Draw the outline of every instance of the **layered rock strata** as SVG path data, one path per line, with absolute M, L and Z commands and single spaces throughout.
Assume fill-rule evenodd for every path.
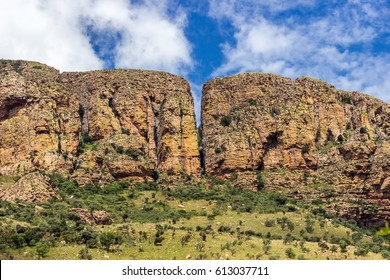
M 364 94 L 339 90 L 322 81 L 304 77 L 294 80 L 270 74 L 244 73 L 228 77 L 214 79 L 203 86 L 202 109 L 202 143 L 205 173 L 227 178 L 239 185 L 262 188 L 265 181 L 268 187 L 294 193 L 303 198 L 307 197 L 328 199 L 339 198 L 345 203 L 327 203 L 332 206 L 330 210 L 338 214 L 363 220 L 369 223 L 390 218 L 390 105 Z
M 127 178 L 151 179 L 159 174 L 177 175 L 182 174 L 199 175 L 200 167 L 193 102 L 188 82 L 180 77 L 165 72 L 134 70 L 110 70 L 79 73 L 60 73 L 55 69 L 36 62 L 1 60 L 0 65 L 0 175 L 21 176 L 39 170 L 48 173 L 60 173 L 66 177 L 76 179 L 81 185 L 89 182 L 100 183 Z

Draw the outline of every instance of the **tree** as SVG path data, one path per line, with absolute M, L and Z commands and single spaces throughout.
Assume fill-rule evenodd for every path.
M 99 240 L 102 246 L 105 247 L 106 250 L 109 251 L 111 245 L 114 244 L 115 238 L 115 234 L 111 232 L 104 232 L 99 236 Z
M 293 222 L 289 220 L 287 222 L 287 226 L 291 233 L 295 228 L 295 226 Z
M 258 171 L 256 176 L 256 180 L 257 190 L 263 190 L 266 186 L 266 181 L 262 173 Z
M 35 250 L 39 260 L 40 259 L 41 259 L 46 257 L 49 251 L 49 247 L 47 246 L 48 245 L 42 242 L 39 242 L 36 246 Z
M 84 248 L 82 248 L 79 252 L 79 259 L 84 260 L 92 260 L 92 256 L 93 255 L 89 254 L 88 248 L 86 247 Z
M 355 255 L 358 256 L 366 256 L 368 254 L 368 250 L 364 248 L 359 248 L 361 247 L 357 248 L 354 252 Z
M 21 248 L 25 246 L 26 244 L 24 236 L 21 234 L 12 234 L 14 235 L 10 235 L 12 236 L 10 237 L 13 244 L 16 248 Z
M 263 246 L 264 253 L 268 255 L 271 249 L 271 245 L 268 244 Z
M 355 244 L 362 239 L 363 235 L 359 232 L 354 232 L 356 233 L 353 233 L 351 237 L 354 243 Z
M 287 248 L 289 249 L 286 249 L 285 253 L 287 257 L 291 259 L 295 258 L 296 254 L 294 252 L 292 248 Z
M 202 252 L 205 246 L 205 243 L 204 242 L 200 242 L 196 245 L 196 249 L 201 252 L 201 250 Z
M 386 223 L 384 228 L 383 228 L 376 233 L 377 236 L 381 236 L 388 237 L 389 243 L 390 241 L 390 228 L 388 224 L 389 223 Z
M 348 252 L 347 251 L 347 248 L 348 244 L 343 240 L 342 239 L 339 243 L 340 249 L 341 247 L 341 252 L 344 253 Z
M 329 249 L 329 247 L 326 242 L 327 241 L 321 241 L 323 242 L 318 242 L 318 246 L 319 246 L 322 252 L 324 252 Z

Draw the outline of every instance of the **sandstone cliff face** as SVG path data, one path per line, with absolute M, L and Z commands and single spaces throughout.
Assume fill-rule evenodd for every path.
M 0 175 L 20 176 L 36 170 L 43 170 L 50 172 L 61 170 L 70 170 L 72 166 L 64 158 L 62 154 L 68 152 L 75 154 L 77 150 L 79 135 L 81 130 L 77 112 L 78 103 L 77 96 L 69 95 L 61 81 L 59 72 L 53 68 L 37 63 L 18 61 L 4 61 L 0 62 Z
M 321 81 L 309 78 L 300 78 L 295 81 L 271 74 L 244 73 L 228 77 L 214 79 L 204 85 L 202 103 L 202 122 L 204 163 L 205 173 L 229 178 L 239 185 L 256 186 L 259 176 L 267 181 L 269 187 L 298 193 L 302 198 L 323 196 L 342 197 L 343 201 L 351 200 L 351 205 L 330 209 L 335 213 L 374 222 L 385 217 L 389 220 L 390 208 L 389 196 L 390 168 L 390 106 L 376 99 L 360 93 L 337 90 L 332 86 Z M 356 212 L 355 206 L 360 204 L 366 205 L 358 208 L 368 210 Z
M 78 73 L 60 73 L 55 69 L 39 63 L 22 61 L 2 61 L 0 63 L 0 175 L 21 176 L 37 170 L 60 173 L 64 176 L 76 179 L 81 185 L 90 182 L 100 183 L 125 178 L 150 179 L 158 173 L 171 175 L 184 174 L 198 175 L 200 169 L 193 102 L 188 83 L 182 78 L 171 74 L 154 71 L 128 70 L 113 70 Z
M 177 76 L 163 72 L 134 70 L 112 70 L 77 73 L 60 73 L 56 69 L 34 62 L 0 60 L 0 186 L 2 199 L 45 200 L 56 195 L 48 179 L 37 172 L 56 173 L 75 180 L 81 185 L 92 183 L 102 184 L 116 180 L 154 180 L 159 173 L 161 178 L 173 178 L 177 175 L 200 175 L 200 165 L 193 102 L 188 82 Z M 202 101 L 202 158 L 206 175 L 224 177 L 238 187 L 261 188 L 266 183 L 267 188 L 282 191 L 311 202 L 321 199 L 328 210 L 338 215 L 356 219 L 367 225 L 390 220 L 390 105 L 361 93 L 340 91 L 321 81 L 309 78 L 300 78 L 295 81 L 271 74 L 245 73 L 210 81 L 204 85 Z

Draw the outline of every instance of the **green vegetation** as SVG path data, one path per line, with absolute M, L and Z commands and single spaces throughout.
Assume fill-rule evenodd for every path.
M 368 133 L 368 129 L 365 127 L 361 127 L 360 129 L 360 133 L 363 134 L 367 134 Z
M 11 61 L 11 64 L 14 70 L 15 71 L 20 75 L 22 75 L 23 70 L 22 63 L 20 60 L 15 60 L 17 61 Z
M 223 116 L 220 121 L 220 123 L 221 125 L 226 127 L 230 125 L 231 124 L 232 118 L 231 116 Z
M 258 105 L 257 104 L 257 101 L 254 99 L 250 98 L 248 101 L 249 105 L 254 106 Z
M 261 190 L 256 192 L 229 187 L 230 182 L 215 178 L 204 179 L 196 185 L 176 187 L 159 186 L 158 182 L 117 182 L 100 187 L 92 184 L 81 187 L 74 181 L 64 179 L 56 173 L 50 177 L 53 184 L 58 188 L 61 199 L 27 204 L 16 204 L 0 201 L 0 259 L 180 259 L 352 259 L 375 259 L 390 258 L 390 245 L 383 236 L 377 236 L 369 230 L 360 228 L 355 223 L 339 220 L 322 211 L 321 203 L 308 204 L 288 198 L 283 194 Z M 86 222 L 71 208 L 82 208 L 91 213 L 102 210 L 106 211 L 114 221 L 109 225 L 98 225 Z M 211 184 L 207 188 L 202 182 Z
M 84 153 L 89 150 L 93 150 L 93 151 L 97 150 L 97 146 L 98 144 L 97 142 L 93 142 L 93 140 L 89 135 L 88 133 L 82 133 L 79 143 L 78 148 L 78 153 L 80 154 Z
M 257 190 L 263 190 L 265 188 L 266 184 L 265 178 L 262 172 L 257 172 L 256 179 L 256 184 Z
M 125 148 L 116 144 L 112 143 L 111 145 L 114 150 L 119 154 L 123 154 L 128 156 L 132 158 L 134 160 L 138 161 L 141 156 L 143 156 L 145 155 L 141 152 L 137 150 L 130 147 L 127 149 L 123 149 Z
M 386 223 L 385 227 L 380 230 L 375 234 L 378 236 L 380 236 L 387 237 L 390 243 L 390 228 L 388 224 Z
M 352 104 L 352 99 L 350 93 L 346 92 L 342 92 L 342 94 L 341 92 L 338 98 L 338 101 L 343 104 Z

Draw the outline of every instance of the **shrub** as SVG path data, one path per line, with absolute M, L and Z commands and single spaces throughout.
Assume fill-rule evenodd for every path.
M 89 254 L 88 248 L 86 247 L 84 248 L 82 248 L 79 252 L 79 259 L 84 260 L 92 260 L 92 256 L 93 255 Z
M 266 227 L 273 227 L 275 224 L 275 220 L 270 220 L 266 219 L 265 224 Z
M 291 259 L 295 258 L 296 255 L 292 248 L 289 248 L 285 250 L 285 253 L 287 257 Z
M 191 238 L 191 234 L 188 233 L 182 237 L 181 240 L 181 245 L 183 246 L 187 244 L 190 240 Z
M 231 124 L 232 118 L 231 116 L 223 116 L 220 121 L 220 123 L 221 125 L 226 127 L 230 125 Z
M 78 242 L 82 244 L 85 244 L 87 248 L 96 248 L 97 246 L 98 241 L 97 240 L 97 234 L 93 232 L 86 230 L 87 231 L 83 231 L 78 238 Z
M 347 247 L 348 245 L 345 240 L 340 240 L 339 245 L 342 253 L 346 253 L 347 251 Z
M 157 246 L 162 246 L 162 243 L 164 239 L 162 236 L 156 236 L 154 241 L 154 245 Z
M 265 179 L 262 173 L 261 172 L 257 172 L 256 179 L 257 190 L 263 190 L 265 188 L 266 184 Z
M 158 170 L 154 170 L 152 176 L 153 180 L 156 181 L 159 179 L 159 171 Z
M 354 244 L 355 244 L 363 238 L 363 237 L 362 233 L 356 232 L 354 233 L 353 233 L 351 237 Z
M 368 254 L 368 250 L 364 248 L 359 248 L 361 247 L 357 248 L 354 252 L 355 255 L 358 256 L 366 256 Z
M 310 148 L 308 144 L 304 144 L 301 149 L 301 154 L 303 155 L 309 152 Z
M 125 154 L 129 156 L 134 160 L 138 161 L 140 156 L 144 155 L 139 151 L 130 147 L 128 149 L 124 151 L 124 155 Z
M 38 227 L 36 228 L 32 228 L 26 231 L 25 235 L 24 237 L 26 242 L 29 246 L 33 246 L 43 238 L 45 231 L 44 229 Z
M 26 244 L 26 242 L 23 234 L 14 234 L 10 236 L 11 241 L 14 247 L 17 248 L 21 248 L 25 246 Z
M 231 227 L 230 226 L 226 226 L 222 225 L 218 228 L 218 232 L 230 232 L 231 231 Z
M 376 233 L 377 236 L 380 236 L 387 237 L 389 242 L 390 242 L 390 228 L 388 224 L 386 223 L 385 227 L 381 229 L 381 230 Z
M 39 242 L 36 246 L 35 251 L 38 257 L 38 259 L 41 259 L 46 257 L 49 251 L 49 248 L 47 244 L 42 242 Z
M 290 234 L 292 233 L 287 233 L 289 234 L 286 234 L 283 240 L 284 245 L 285 244 L 289 244 L 295 240 L 296 238 L 292 235 Z
M 256 100 L 251 98 L 248 100 L 249 105 L 254 106 L 257 104 Z
M 78 149 L 78 153 L 81 154 L 87 151 L 88 150 L 93 150 L 93 151 L 97 150 L 97 143 L 93 143 L 93 139 L 90 137 L 88 133 L 82 133 L 79 142 Z
M 269 254 L 269 253 L 271 249 L 271 245 L 267 244 L 268 245 L 263 245 L 263 250 L 265 254 Z
M 106 250 L 107 251 L 109 251 L 110 247 L 110 246 L 114 244 L 116 235 L 114 233 L 110 232 L 105 232 L 101 234 L 100 233 L 99 240 L 101 244 Z
M 293 222 L 289 220 L 287 222 L 287 227 L 290 231 L 291 233 L 295 228 L 295 226 Z
M 324 241 L 320 242 L 318 242 L 318 246 L 320 247 L 321 251 L 323 251 L 323 252 L 329 249 L 329 248 L 328 244 Z
M 306 223 L 305 229 L 307 233 L 313 233 L 314 231 L 314 226 L 313 228 L 314 222 L 312 219 L 308 218 L 307 217 L 305 221 Z
M 205 246 L 205 243 L 203 242 L 199 242 L 198 244 L 197 242 L 196 249 L 201 252 L 201 250 L 202 252 Z

